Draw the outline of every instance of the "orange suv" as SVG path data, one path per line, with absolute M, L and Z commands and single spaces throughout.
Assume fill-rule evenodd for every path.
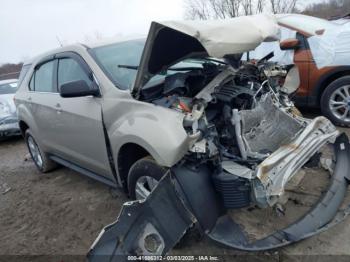
M 321 68 L 317 68 L 316 64 L 313 57 L 308 40 L 312 35 L 322 35 L 327 30 L 331 30 L 339 25 L 333 22 L 318 18 L 304 15 L 294 14 L 288 14 L 284 15 L 277 15 L 277 19 L 282 31 L 287 31 L 294 32 L 294 37 L 280 42 L 281 50 L 294 50 L 294 64 L 298 67 L 300 75 L 300 86 L 296 93 L 295 100 L 296 104 L 301 107 L 307 107 L 320 108 L 323 114 L 331 120 L 335 124 L 341 126 L 350 126 L 350 62 L 345 66 L 329 66 Z

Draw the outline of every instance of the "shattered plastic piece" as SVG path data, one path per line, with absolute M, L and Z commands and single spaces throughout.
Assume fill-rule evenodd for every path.
M 320 163 L 322 167 L 323 168 L 328 171 L 332 174 L 334 171 L 334 163 L 332 159 L 328 158 L 320 158 Z
M 127 255 L 164 255 L 180 240 L 187 230 L 195 222 L 195 218 L 188 210 L 184 203 L 179 196 L 175 188 L 175 182 L 172 178 L 170 172 L 159 182 L 158 185 L 146 200 L 129 202 L 125 203 L 116 222 L 104 228 L 93 244 L 88 255 L 88 260 L 93 262 L 116 261 L 127 261 Z
M 2 192 L 0 192 L 4 195 L 10 191 L 11 191 L 11 187 L 9 187 L 7 183 L 3 183 L 2 187 L 0 188 L 2 188 Z
M 278 203 L 279 204 L 276 204 L 275 208 L 277 215 L 277 216 L 281 217 L 285 216 L 285 209 L 282 204 Z
M 30 153 L 29 153 L 25 155 L 24 159 L 25 163 L 26 161 L 30 161 L 32 159 Z

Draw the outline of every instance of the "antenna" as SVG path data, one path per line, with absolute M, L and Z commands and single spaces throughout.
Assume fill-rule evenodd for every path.
M 61 48 L 62 46 L 63 48 L 63 45 L 58 36 L 56 34 L 56 38 Z

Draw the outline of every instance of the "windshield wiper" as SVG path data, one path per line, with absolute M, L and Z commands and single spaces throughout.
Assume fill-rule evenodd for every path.
M 139 66 L 125 65 L 118 65 L 118 68 L 124 68 L 134 70 L 138 70 Z
M 203 68 L 197 67 L 177 67 L 171 68 L 171 67 L 166 70 L 173 71 L 187 71 L 196 70 L 200 70 Z M 118 65 L 118 68 L 122 68 L 134 70 L 138 70 L 139 66 L 127 65 Z
M 208 58 L 202 58 L 205 60 L 209 61 L 214 62 L 225 65 L 228 65 L 228 63 L 217 59 L 206 57 Z
M 171 67 L 166 70 L 171 71 L 186 71 L 197 70 L 201 70 L 204 68 L 200 67 L 175 67 L 173 68 Z

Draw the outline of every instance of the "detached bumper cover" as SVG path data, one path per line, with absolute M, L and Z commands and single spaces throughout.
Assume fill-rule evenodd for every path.
M 231 220 L 227 215 L 219 218 L 215 227 L 208 235 L 213 240 L 219 243 L 232 248 L 250 251 L 258 251 L 278 248 L 309 237 L 317 234 L 326 230 L 344 220 L 350 212 L 350 205 L 344 210 L 338 210 L 346 194 L 347 188 L 350 181 L 350 148 L 349 141 L 346 135 L 343 134 L 337 138 L 334 146 L 336 157 L 336 164 L 330 187 L 313 209 L 297 222 L 282 230 L 276 232 L 265 238 L 252 243 L 249 243 L 247 238 L 238 224 Z
M 125 203 L 116 222 L 104 228 L 92 246 L 88 256 L 89 261 L 109 262 L 114 261 L 127 261 L 127 255 L 162 255 L 167 253 L 182 237 L 190 226 L 196 222 L 195 218 L 188 210 L 184 203 L 179 196 L 175 188 L 175 181 L 169 173 L 163 178 L 150 196 L 144 201 L 137 201 Z
M 193 223 L 197 223 L 209 238 L 218 243 L 232 248 L 249 251 L 260 251 L 278 248 L 314 235 L 326 230 L 344 220 L 350 212 L 350 205 L 344 210 L 338 210 L 346 194 L 350 178 L 350 147 L 348 138 L 344 134 L 339 136 L 334 144 L 336 157 L 336 166 L 328 190 L 310 212 L 301 219 L 282 230 L 277 231 L 265 238 L 250 243 L 241 227 L 226 214 L 211 211 L 213 207 L 208 210 L 206 204 L 199 199 L 198 194 L 198 185 L 207 185 L 207 175 L 199 170 L 195 173 L 190 171 L 185 174 L 179 170 L 173 169 L 173 174 L 168 173 L 162 180 L 157 187 L 145 201 L 141 202 L 137 201 L 124 204 L 123 208 L 117 221 L 103 229 L 90 250 L 88 256 L 89 261 L 126 261 L 128 255 L 164 255 L 180 240 L 186 231 Z M 210 189 L 205 188 L 199 195 L 205 196 L 207 202 L 211 196 L 210 204 L 217 203 L 217 210 L 221 210 L 220 203 L 216 201 Z M 208 223 L 200 210 L 206 210 L 209 217 L 214 212 L 216 219 L 216 224 Z M 190 185 L 191 177 L 193 177 L 192 190 Z M 152 248 L 146 247 L 153 243 Z M 148 236 L 153 235 L 153 240 Z

